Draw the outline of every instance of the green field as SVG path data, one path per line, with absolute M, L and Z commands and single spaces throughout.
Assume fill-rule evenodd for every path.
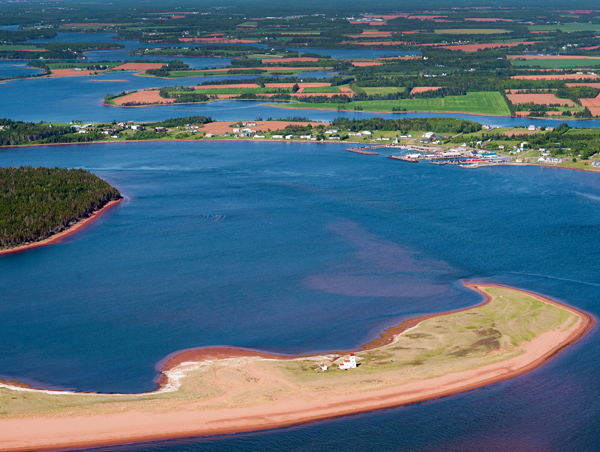
M 566 68 L 596 68 L 600 66 L 600 58 L 598 59 L 540 59 L 518 60 L 511 60 L 514 67 L 535 67 L 559 69 Z
M 530 31 L 547 31 L 560 30 L 566 32 L 589 31 L 600 31 L 600 24 L 582 23 L 569 23 L 565 24 L 559 24 L 537 25 L 528 26 Z
M 513 31 L 504 29 L 484 28 L 478 29 L 464 28 L 462 29 L 438 29 L 434 30 L 434 34 L 446 34 L 444 35 L 453 34 L 501 34 L 510 33 Z
M 499 115 L 506 116 L 511 115 L 508 106 L 499 92 L 475 92 L 460 96 L 448 96 L 441 98 L 428 98 L 373 101 L 360 101 L 343 104 L 331 103 L 299 103 L 277 104 L 278 107 L 296 109 L 319 109 L 336 110 L 340 107 L 351 111 L 358 106 L 362 107 L 363 111 L 382 112 L 391 112 L 394 107 L 403 108 L 407 111 L 428 112 L 454 112 L 487 115 Z
M 339 93 L 341 92 L 338 86 L 327 86 L 325 87 L 310 87 L 304 88 L 302 92 L 305 93 Z
M 406 91 L 404 87 L 359 87 L 368 95 L 381 95 L 392 94 Z

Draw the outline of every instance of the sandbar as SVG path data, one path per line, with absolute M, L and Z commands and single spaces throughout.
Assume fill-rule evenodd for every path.
M 82 219 L 66 229 L 53 235 L 49 238 L 32 243 L 27 244 L 7 249 L 0 250 L 0 256 L 19 253 L 47 245 L 59 243 L 62 239 L 79 231 L 92 222 L 99 218 L 100 215 L 108 210 L 112 207 L 121 202 L 125 198 L 121 198 L 117 200 L 110 201 L 100 209 L 94 212 L 88 217 Z
M 583 337 L 595 325 L 592 315 L 534 293 L 492 284 L 472 284 L 465 286 L 484 295 L 486 301 L 476 306 L 438 314 L 428 314 L 388 329 L 376 339 L 354 351 L 359 365 L 356 369 L 341 370 L 334 368 L 350 351 L 294 357 L 232 347 L 206 347 L 173 354 L 160 363 L 163 377 L 156 391 L 137 394 L 101 394 L 29 389 L 0 383 L 0 395 L 10 404 L 21 396 L 29 408 L 7 407 L 9 415 L 0 415 L 0 451 L 18 451 L 90 447 L 206 435 L 214 435 L 276 428 L 420 402 L 466 391 L 512 378 L 534 370 Z M 417 362 L 423 349 L 438 352 L 431 362 Z M 331 368 L 325 372 L 317 366 L 326 362 Z

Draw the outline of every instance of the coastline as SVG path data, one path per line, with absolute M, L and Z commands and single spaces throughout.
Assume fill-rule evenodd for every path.
M 432 400 L 510 379 L 534 370 L 585 336 L 594 325 L 594 317 L 584 312 L 534 293 L 492 284 L 464 284 L 468 288 L 483 294 L 485 299 L 477 307 L 491 303 L 496 298 L 483 290 L 493 288 L 514 291 L 566 310 L 578 317 L 564 330 L 553 329 L 544 332 L 523 346 L 524 353 L 483 366 L 409 382 L 398 386 L 380 387 L 375 390 L 341 392 L 315 395 L 305 391 L 286 399 L 254 404 L 202 408 L 198 403 L 183 401 L 162 409 L 151 409 L 152 405 L 137 407 L 126 405 L 109 413 L 77 411 L 57 416 L 49 414 L 25 414 L 0 420 L 7 433 L 0 441 L 0 450 L 21 451 L 67 448 L 80 448 L 208 435 L 216 435 L 278 428 Z M 225 367 L 249 365 L 257 373 L 261 362 L 300 360 L 307 358 L 272 354 L 232 347 L 209 347 L 178 352 L 163 360 L 163 373 L 169 381 L 161 384 L 161 388 L 180 384 L 188 372 L 197 371 L 202 366 L 222 363 Z M 472 307 L 421 316 L 385 330 L 379 337 L 361 347 L 359 351 L 374 350 L 394 341 L 404 332 L 417 327 L 426 320 L 476 308 Z M 282 382 L 266 378 L 273 384 Z M 117 394 L 103 394 L 109 398 Z M 36 391 L 29 389 L 19 389 L 23 391 Z M 254 376 L 265 377 L 265 373 Z
M 56 143 L 44 143 L 20 145 L 12 145 L 0 146 L 0 150 L 7 149 L 48 146 L 67 146 L 78 145 L 83 146 L 88 145 L 111 144 L 144 143 L 174 143 L 179 142 L 183 143 L 214 142 L 238 142 L 242 141 L 249 142 L 282 143 L 330 144 L 357 145 L 364 145 L 369 148 L 369 143 L 364 143 L 349 141 L 330 140 L 324 141 L 294 140 L 279 139 L 275 140 L 271 139 L 233 138 L 202 138 L 200 139 L 188 139 L 184 140 L 180 139 L 166 140 L 131 140 L 109 141 L 103 141 Z M 575 168 L 550 164 L 521 163 L 512 162 L 506 163 L 498 163 L 482 165 L 472 169 L 478 169 L 505 166 L 526 166 L 551 168 L 581 171 L 593 173 L 600 173 L 600 168 L 596 170 L 589 168 Z M 354 151 L 347 151 L 353 153 L 365 155 L 376 155 L 371 153 Z
M 29 250 L 48 245 L 59 243 L 62 239 L 79 231 L 97 219 L 101 215 L 112 207 L 124 200 L 124 197 L 117 200 L 110 201 L 100 209 L 94 212 L 88 217 L 80 220 L 68 228 L 58 233 L 57 233 L 46 239 L 36 242 L 19 246 L 12 248 L 0 250 L 0 256 L 21 253 Z

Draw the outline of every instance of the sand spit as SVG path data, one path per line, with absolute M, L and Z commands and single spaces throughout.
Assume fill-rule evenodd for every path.
M 478 367 L 458 367 L 458 371 L 397 381 L 398 372 L 392 375 L 376 369 L 368 373 L 334 370 L 324 374 L 316 374 L 310 367 L 321 361 L 340 359 L 341 353 L 298 357 L 283 356 L 232 347 L 211 347 L 188 350 L 169 356 L 161 363 L 163 378 L 157 390 L 126 401 L 89 406 L 74 406 L 58 411 L 0 416 L 0 451 L 18 451 L 86 447 L 269 429 L 420 402 L 477 388 L 521 375 L 538 367 L 584 336 L 594 324 L 594 319 L 586 313 L 536 294 L 500 286 L 472 284 L 466 286 L 485 295 L 485 300 L 478 308 L 488 305 L 501 293 L 514 297 L 528 297 L 561 308 L 570 320 L 542 332 L 537 337 L 519 344 L 506 359 L 494 361 L 485 353 L 486 364 Z M 386 330 L 380 337 L 356 351 L 358 360 L 366 360 L 367 354 L 390 350 L 400 340 L 411 341 L 408 331 L 425 327 L 425 320 L 440 321 L 469 317 L 472 307 L 445 313 L 423 316 Z M 308 366 L 305 376 L 320 375 L 317 383 L 329 385 L 330 390 L 326 391 L 289 376 L 289 369 L 297 369 L 304 365 Z M 86 394 L 64 391 L 43 391 L 59 398 L 64 394 L 94 397 L 125 397 L 118 394 Z M 195 398 L 185 391 L 191 388 L 209 393 Z M 19 391 L 40 391 L 1 385 Z M 210 391 L 213 384 L 221 385 L 218 391 Z M 203 378 L 198 386 L 192 386 L 199 376 Z M 367 375 L 381 380 L 362 380 Z M 239 394 L 245 394 L 247 399 L 239 399 Z M 493 297 L 486 290 L 498 294 Z

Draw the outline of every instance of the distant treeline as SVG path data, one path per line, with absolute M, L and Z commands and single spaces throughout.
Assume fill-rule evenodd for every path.
M 332 122 L 332 126 L 345 129 L 355 132 L 366 130 L 402 131 L 421 130 L 431 131 L 437 133 L 450 133 L 454 134 L 463 133 L 472 133 L 482 130 L 481 124 L 471 121 L 455 118 L 444 118 L 440 117 L 424 118 L 412 118 L 390 119 L 377 118 L 359 119 L 351 119 L 339 117 Z
M 121 198 L 119 191 L 95 175 L 85 170 L 79 169 L 18 167 L 0 168 L 0 249 L 17 246 L 45 239 L 67 228 L 73 223 L 88 216 L 109 202 Z
M 18 145 L 30 142 L 42 140 L 53 137 L 59 137 L 74 132 L 69 126 L 52 126 L 42 123 L 28 123 L 20 121 L 15 121 L 8 119 L 0 119 L 0 145 L 4 146 L 9 145 Z

